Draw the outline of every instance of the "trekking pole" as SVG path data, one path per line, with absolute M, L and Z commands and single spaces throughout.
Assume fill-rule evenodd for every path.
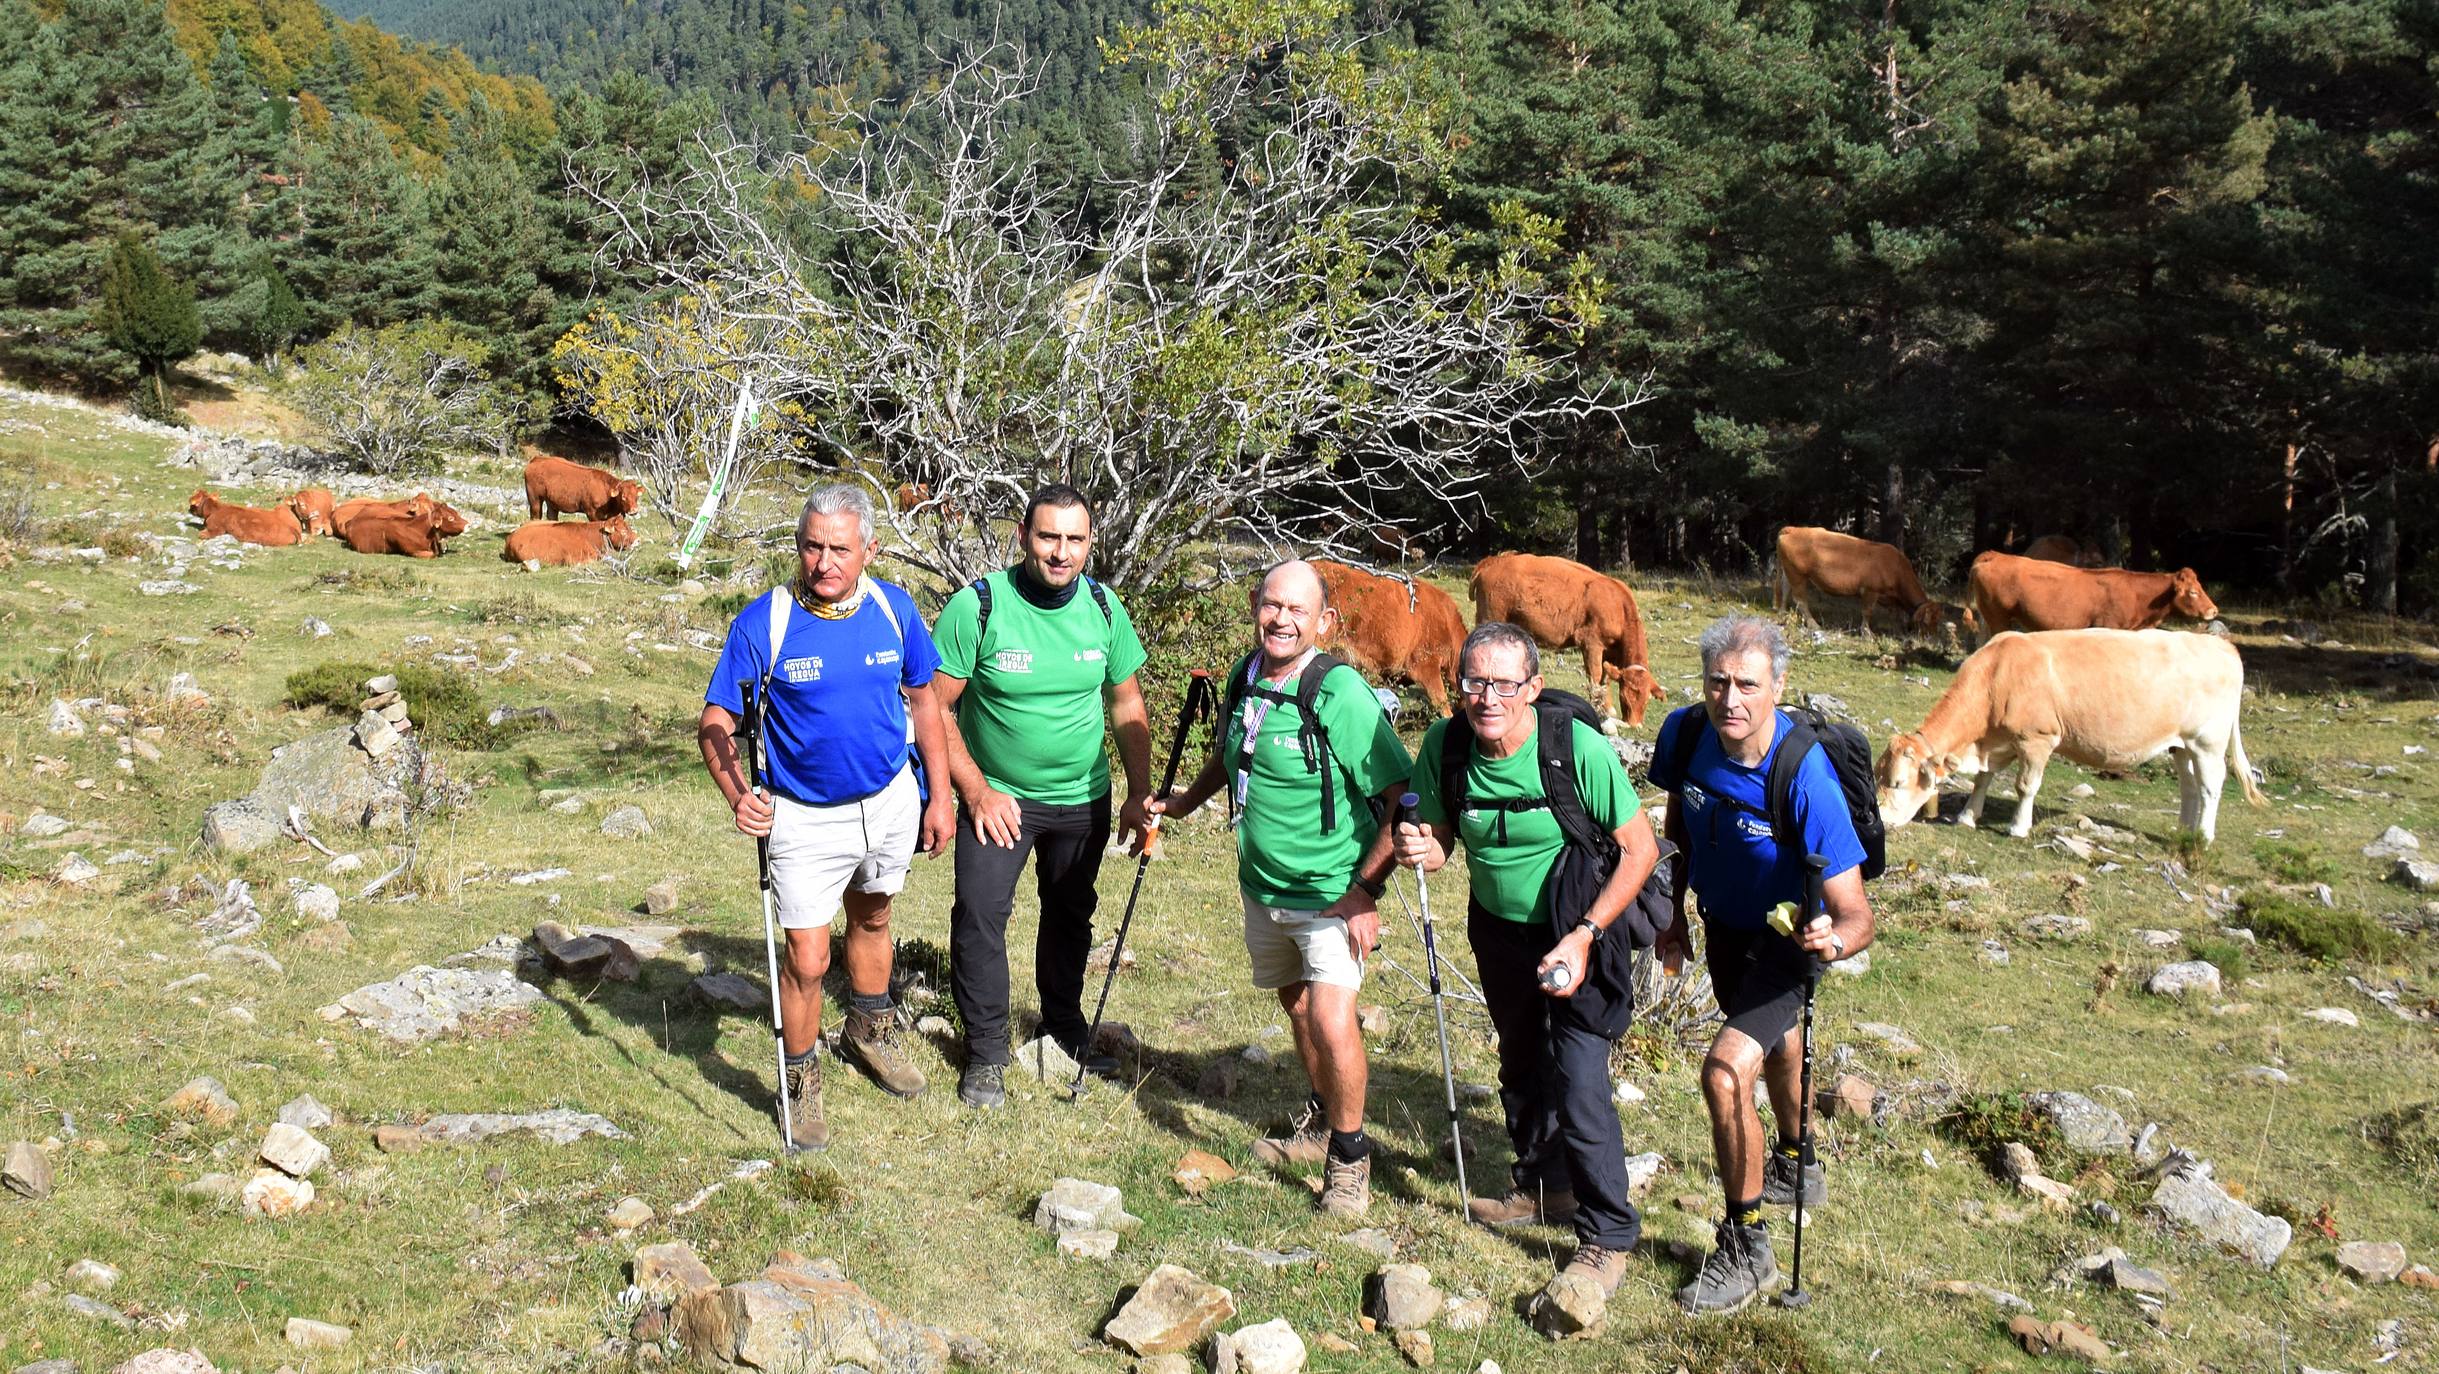
M 1811 1165 L 1814 1148 L 1812 1133 L 1813 1098 L 1811 1057 L 1815 999 L 1822 966 L 1819 956 L 1807 952 L 1805 991 L 1801 1028 L 1801 1052 L 1798 1154 L 1793 1218 L 1794 1240 L 1790 1287 L 1778 1297 L 1778 1305 L 1790 1309 L 1805 1309 L 1812 1297 L 1802 1284 L 1806 1170 Z M 1806 879 L 1804 929 L 1816 916 L 1825 916 L 1824 877 L 1827 860 L 1819 854 L 1805 855 Z
M 777 1068 L 777 1084 L 783 1152 L 793 1152 L 792 1109 L 789 1093 L 773 893 L 768 834 L 756 837 L 758 876 L 761 898 Z M 764 753 L 763 724 L 754 686 L 750 683 L 743 686 L 743 711 L 744 758 L 750 788 L 757 793 L 763 792 Z
M 1460 1211 L 1470 1219 L 1470 1188 L 1466 1177 L 1460 1118 L 1445 1016 L 1445 999 L 1436 947 L 1436 934 L 1429 903 L 1427 881 L 1418 867 L 1415 874 L 1419 898 L 1420 916 L 1426 954 L 1429 985 L 1435 1012 L 1446 1102 L 1456 1171 L 1460 1189 Z M 1401 795 L 1393 824 L 1400 824 L 1411 818 L 1419 804 L 1419 795 L 1410 791 Z
M 1103 985 L 1079 1060 L 1076 1078 L 1070 1089 L 1070 1097 L 1081 1096 L 1085 1089 L 1085 1061 L 1091 1056 L 1116 975 L 1131 922 L 1151 858 L 1160 818 L 1156 814 L 1149 821 L 1121 923 L 1116 933 Z M 1214 712 L 1211 683 L 1207 670 L 1193 669 L 1157 796 L 1165 800 L 1170 793 L 1194 722 L 1209 719 Z

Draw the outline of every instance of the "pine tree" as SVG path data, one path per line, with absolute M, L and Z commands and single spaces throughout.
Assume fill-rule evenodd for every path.
M 510 155 L 497 116 L 478 92 L 461 118 L 434 207 L 438 309 L 443 316 L 470 329 L 491 351 L 493 372 L 514 387 L 537 393 L 547 390 L 549 337 L 538 336 L 554 319 L 552 292 L 542 284 L 543 232 L 531 181 Z
M 93 85 L 55 24 L 37 29 L 0 85 L 0 358 L 42 376 L 121 384 L 132 376 L 123 356 L 109 349 L 91 327 L 110 230 L 102 209 L 106 175 L 94 148 L 102 120 Z
M 349 321 L 378 328 L 429 312 L 434 302 L 434 255 L 423 193 L 401 165 L 384 132 L 367 117 L 341 114 L 333 118 L 328 139 L 307 152 L 301 198 L 302 231 L 287 260 L 289 273 L 306 302 L 310 335 L 324 334 Z
M 165 421 L 176 415 L 165 386 L 168 368 L 194 352 L 202 340 L 202 324 L 193 287 L 172 278 L 151 246 L 132 230 L 121 234 L 108 261 L 102 287 L 99 323 L 107 341 L 134 361 L 148 386 L 139 385 L 138 412 Z

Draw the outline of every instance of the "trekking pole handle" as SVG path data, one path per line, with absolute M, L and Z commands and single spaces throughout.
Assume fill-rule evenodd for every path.
M 1807 929 L 1814 918 L 1827 916 L 1825 894 L 1825 876 L 1828 860 L 1820 854 L 1808 853 L 1804 856 L 1805 874 L 1805 910 L 1803 925 Z M 1807 950 L 1812 975 L 1817 978 L 1825 963 L 1818 954 Z

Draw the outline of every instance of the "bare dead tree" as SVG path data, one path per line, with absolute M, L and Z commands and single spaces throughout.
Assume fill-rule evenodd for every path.
M 383 476 L 437 460 L 444 451 L 476 448 L 503 454 L 516 420 L 480 366 L 473 342 L 445 325 L 417 322 L 372 331 L 352 325 L 298 354 L 299 371 L 287 386 L 287 399 L 363 470 Z
M 1009 126 L 1032 81 L 1018 54 L 1001 46 L 958 60 L 911 109 L 858 116 L 845 128 L 775 156 L 726 134 L 704 142 L 674 185 L 588 185 L 610 253 L 647 264 L 688 306 L 696 332 L 734 342 L 733 366 L 795 404 L 823 451 L 876 486 L 899 552 L 952 585 L 1003 564 L 1008 549 L 999 528 L 1039 482 L 1064 479 L 1097 497 L 1101 575 L 1122 587 L 1210 580 L 1204 558 L 1215 544 L 1326 553 L 1362 563 L 1384 497 L 1425 498 L 1466 519 L 1486 483 L 1529 473 L 1543 429 L 1622 417 L 1644 394 L 1584 394 L 1536 344 L 1586 311 L 1535 272 L 1528 240 L 1555 236 L 1518 215 L 1519 243 L 1488 266 L 1466 266 L 1454 234 L 1418 210 L 1418 189 L 1432 172 L 1430 129 L 1394 73 L 1363 65 L 1341 17 L 1277 11 L 1274 32 L 1244 33 L 1240 8 L 1223 20 L 1179 10 L 1114 45 L 1111 60 L 1142 64 L 1149 90 L 1133 131 L 1141 171 L 1081 187 L 1017 153 Z

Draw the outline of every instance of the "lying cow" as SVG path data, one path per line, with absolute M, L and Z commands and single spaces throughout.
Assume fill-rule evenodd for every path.
M 2084 569 L 1991 551 L 1977 555 L 1967 575 L 1967 603 L 1983 641 L 2011 628 L 2032 631 L 2088 628 L 2147 629 L 2158 626 L 2172 613 L 2208 622 L 2219 612 L 2190 567 L 2172 573 L 2145 573 L 2114 569 Z
M 551 520 L 530 521 L 508 535 L 503 552 L 503 560 L 515 563 L 536 562 L 545 565 L 562 566 L 599 560 L 608 549 L 628 550 L 638 542 L 636 534 L 622 516 L 600 521 L 562 522 Z
M 2083 542 L 2071 536 L 2052 534 L 2036 538 L 2026 546 L 2021 555 L 2026 558 L 2060 563 L 2083 568 L 2097 568 L 2103 566 L 2105 557 L 2097 546 Z
M 436 558 L 440 552 L 439 541 L 434 532 L 435 516 L 427 503 L 411 516 L 360 514 L 349 522 L 339 536 L 349 548 L 359 553 L 395 555 L 422 558 Z
M 1779 531 L 1772 590 L 1774 611 L 1793 603 L 1809 625 L 1818 623 L 1809 602 L 1814 588 L 1833 596 L 1858 598 L 1865 637 L 1871 637 L 1871 613 L 1883 599 L 1896 604 L 1911 631 L 1925 638 L 1956 638 L 1962 612 L 1930 598 L 1905 554 L 1892 545 L 1815 527 L 1787 527 Z
M 361 515 L 381 518 L 411 518 L 431 508 L 432 500 L 427 494 L 419 491 L 413 497 L 399 500 L 381 500 L 369 498 L 356 498 L 337 504 L 331 515 L 332 532 L 343 537 L 350 524 Z
M 306 538 L 305 526 L 287 504 L 269 508 L 257 508 L 228 503 L 206 490 L 198 489 L 190 499 L 190 512 L 203 520 L 202 538 L 208 539 L 226 535 L 245 543 L 276 547 L 294 546 Z
M 329 535 L 333 533 L 334 496 L 327 488 L 309 487 L 291 494 L 284 503 L 296 517 L 308 535 Z
M 2180 791 L 2180 827 L 2212 841 L 2230 754 L 2249 803 L 2264 805 L 2241 742 L 2238 720 L 2244 670 L 2236 647 L 2217 637 L 2148 630 L 2087 629 L 2033 633 L 2002 633 L 1971 655 L 1918 730 L 1894 737 L 1877 763 L 1878 803 L 1885 826 L 1901 827 L 1934 803 L 1944 780 L 1972 776 L 1974 788 L 1958 823 L 1974 826 L 1993 776 L 2011 763 L 2020 763 L 2018 804 L 2009 834 L 2027 836 L 2046 766 L 2054 754 L 2096 770 L 2124 772 L 2164 752 L 2175 752 Z
M 465 533 L 470 524 L 465 516 L 453 507 L 443 502 L 434 501 L 431 505 L 433 520 L 433 538 L 436 552 L 445 553 L 442 543 L 445 539 Z
M 638 482 L 546 454 L 529 461 L 524 470 L 529 519 L 552 519 L 573 511 L 595 521 L 633 513 L 640 508 L 642 489 Z
M 1402 677 L 1422 690 L 1440 716 L 1448 714 L 1459 654 L 1467 629 L 1459 606 L 1447 593 L 1424 581 L 1413 582 L 1411 597 L 1406 583 L 1331 561 L 1313 560 L 1338 616 L 1338 628 L 1322 646 L 1373 677 Z
M 1583 653 L 1592 698 L 1606 710 L 1606 683 L 1619 682 L 1620 713 L 1632 724 L 1641 725 L 1647 703 L 1665 694 L 1649 668 L 1645 631 L 1633 595 L 1623 582 L 1565 558 L 1502 552 L 1477 564 L 1470 582 L 1477 624 L 1497 620 L 1516 624 L 1547 648 L 1575 647 Z

